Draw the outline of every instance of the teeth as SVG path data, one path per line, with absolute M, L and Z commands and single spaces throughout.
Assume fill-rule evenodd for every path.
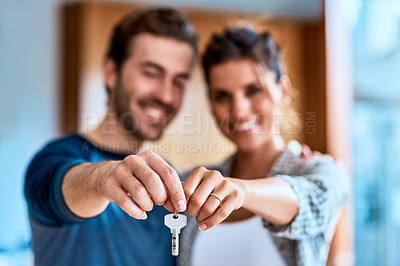
M 251 120 L 253 121 L 249 121 L 239 124 L 237 124 L 236 129 L 238 131 L 245 131 L 252 130 L 256 128 L 256 124 L 255 120 Z
M 147 107 L 146 109 L 146 113 L 149 118 L 154 121 L 161 121 L 164 113 L 161 109 L 152 107 Z
M 150 108 L 152 107 L 148 108 L 147 107 L 147 111 L 148 115 L 153 116 L 162 116 L 163 112 L 161 110 L 154 108 Z

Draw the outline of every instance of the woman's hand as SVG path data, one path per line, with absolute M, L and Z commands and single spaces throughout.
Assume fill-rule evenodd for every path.
M 196 220 L 200 225 L 200 230 L 206 230 L 220 223 L 228 217 L 233 211 L 242 207 L 245 199 L 245 188 L 240 179 L 227 178 L 222 176 L 221 173 L 215 170 L 209 170 L 203 167 L 196 167 L 190 174 L 183 186 L 187 202 L 187 213 L 192 216 L 197 215 Z

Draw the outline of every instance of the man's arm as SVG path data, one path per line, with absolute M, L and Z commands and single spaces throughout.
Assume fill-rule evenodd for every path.
M 123 161 L 105 161 L 97 163 L 82 163 L 71 168 L 65 175 L 62 185 L 62 193 L 66 204 L 71 211 L 76 215 L 83 218 L 93 217 L 103 212 L 111 200 L 117 204 L 127 213 L 131 216 L 137 219 L 146 219 L 146 212 L 153 208 L 153 202 L 158 205 L 164 205 L 164 207 L 171 211 L 175 208 L 179 211 L 184 211 L 186 208 L 186 202 L 181 183 L 176 171 L 161 158 L 156 154 L 152 152 L 146 152 L 139 155 L 133 155 L 127 156 Z
M 151 209 L 153 200 L 156 204 L 163 204 L 168 210 L 173 211 L 175 205 L 178 210 L 185 209 L 186 203 L 181 183 L 175 171 L 163 160 L 157 155 L 151 152 L 146 152 L 139 155 L 131 155 L 120 161 L 105 161 L 98 163 L 89 163 L 82 154 L 82 143 L 69 139 L 65 141 L 56 141 L 49 144 L 33 158 L 27 170 L 24 189 L 30 216 L 39 222 L 48 225 L 59 225 L 65 223 L 83 222 L 86 218 L 98 215 L 105 209 L 110 201 L 115 201 L 132 216 L 139 218 L 146 210 Z M 136 208 L 131 198 L 126 195 L 131 194 L 133 199 L 140 205 Z M 179 200 L 183 200 L 183 204 L 178 205 Z M 151 198 L 150 204 L 148 194 Z

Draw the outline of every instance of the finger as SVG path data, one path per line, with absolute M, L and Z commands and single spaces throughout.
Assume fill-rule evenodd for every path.
M 188 177 L 184 183 L 182 184 L 187 202 L 189 202 L 189 200 L 192 195 L 202 180 L 205 172 L 208 171 L 206 168 L 202 167 L 197 167 L 191 171 Z
M 309 146 L 308 145 L 302 144 L 301 147 L 301 157 L 304 159 L 308 159 L 312 156 L 312 152 Z
M 163 207 L 169 211 L 172 212 L 176 211 L 175 210 L 175 209 L 173 205 L 170 197 L 167 197 L 167 200 L 164 202 Z M 165 189 L 166 191 L 166 188 Z
M 200 230 L 207 230 L 222 222 L 224 220 L 232 213 L 232 211 L 236 209 L 236 201 L 235 197 L 226 197 L 223 203 L 217 210 L 214 214 L 205 220 L 200 224 Z
M 122 188 L 116 188 L 110 198 L 112 202 L 113 201 L 123 210 L 129 215 L 134 218 L 138 219 L 142 219 L 142 220 L 147 218 L 147 214 L 134 203 L 133 201 L 126 193 Z
M 174 207 L 170 198 L 167 198 L 167 200 L 164 204 L 163 207 L 169 211 L 172 212 L 174 212 Z
M 313 157 L 319 157 L 323 155 L 318 151 L 313 151 L 312 154 Z
M 340 158 L 336 158 L 336 160 L 335 161 L 339 164 L 343 166 L 345 165 L 344 161 Z
M 210 195 L 200 210 L 199 213 L 196 218 L 196 221 L 200 224 L 205 220 L 214 214 L 217 210 L 223 203 L 224 200 L 226 196 L 225 193 L 215 191 L 211 192 L 215 194 L 223 201 L 220 201 L 216 196 Z
M 120 175 L 118 180 L 120 181 L 120 184 L 122 188 L 127 194 L 131 196 L 136 203 L 143 211 L 151 211 L 153 208 L 153 201 L 146 188 L 136 177 L 132 176 L 127 172 L 123 173 L 125 174 Z
M 206 172 L 205 172 L 200 183 L 197 187 L 194 192 L 190 197 L 188 203 L 187 209 L 187 213 L 192 216 L 198 213 L 205 203 L 208 198 L 212 192 L 216 187 L 218 183 L 218 175 L 220 174 L 213 171 L 208 171 Z
M 127 169 L 127 173 L 128 172 L 132 175 L 134 179 L 138 179 L 145 187 L 148 193 L 153 200 L 155 204 L 159 205 L 163 205 L 167 198 L 167 194 L 166 189 L 160 178 L 156 172 L 155 172 L 147 165 L 145 160 L 139 156 L 133 155 L 134 156 L 129 156 L 124 159 L 124 165 Z
M 176 171 L 158 155 L 151 152 L 147 153 L 147 152 L 143 154 L 149 167 L 155 171 L 159 176 L 163 182 L 168 191 L 167 195 L 171 198 L 171 201 L 174 207 L 180 212 L 184 211 L 186 208 L 186 200 L 181 181 Z

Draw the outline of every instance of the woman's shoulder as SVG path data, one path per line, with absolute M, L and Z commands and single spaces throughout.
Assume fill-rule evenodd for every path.
M 316 151 L 308 153 L 304 153 L 303 145 L 296 141 L 290 141 L 287 145 L 282 154 L 276 161 L 272 167 L 270 174 L 278 174 L 299 175 L 304 174 L 316 168 L 332 169 L 337 168 L 343 168 L 333 157 L 327 154 L 323 154 Z

